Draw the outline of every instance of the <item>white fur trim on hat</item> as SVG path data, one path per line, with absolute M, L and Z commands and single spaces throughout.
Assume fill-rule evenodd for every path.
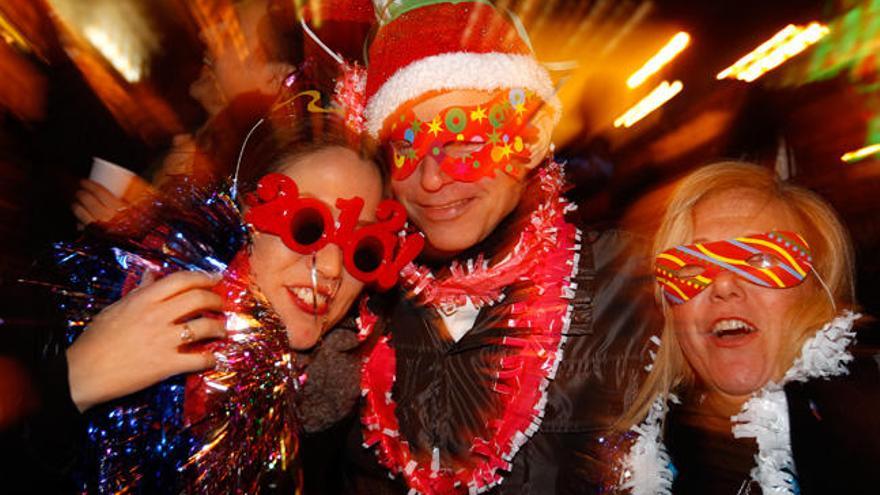
M 554 109 L 554 123 L 559 121 L 561 106 L 548 72 L 532 57 L 527 55 L 515 55 L 495 52 L 489 53 L 454 52 L 431 56 L 416 61 L 400 69 L 384 83 L 368 102 L 365 110 L 367 130 L 371 136 L 377 137 L 386 118 L 395 112 L 401 105 L 430 91 L 441 90 L 479 90 L 492 91 L 505 88 L 521 88 L 533 91 Z

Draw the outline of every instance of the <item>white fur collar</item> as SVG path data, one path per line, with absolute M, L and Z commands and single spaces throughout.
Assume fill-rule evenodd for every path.
M 751 479 L 759 483 L 765 495 L 785 495 L 799 493 L 790 443 L 788 409 L 783 387 L 788 383 L 848 374 L 848 363 L 854 359 L 848 349 L 854 340 L 853 322 L 861 316 L 848 310 L 828 323 L 803 345 L 800 355 L 779 383 L 771 382 L 754 394 L 743 406 L 740 412 L 732 417 L 734 436 L 738 438 L 755 438 L 759 449 L 755 457 L 756 465 L 750 472 Z M 674 470 L 662 439 L 663 423 L 669 406 L 664 397 L 657 397 L 645 420 L 630 430 L 637 438 L 624 459 L 618 487 L 635 495 L 671 495 Z M 671 395 L 669 399 L 677 403 L 675 396 Z

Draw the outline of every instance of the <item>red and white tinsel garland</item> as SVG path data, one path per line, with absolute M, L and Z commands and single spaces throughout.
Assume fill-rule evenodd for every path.
M 364 131 L 365 124 L 364 118 L 366 75 L 366 70 L 355 62 L 342 64 L 340 76 L 337 78 L 334 89 L 334 99 L 337 105 L 343 110 L 346 124 L 353 131 L 360 133 Z
M 411 265 L 403 270 L 402 281 L 404 288 L 419 296 L 421 303 L 437 306 L 462 303 L 469 298 L 475 305 L 491 304 L 499 300 L 502 290 L 515 281 L 529 280 L 533 283 L 527 301 L 509 305 L 505 324 L 509 328 L 532 329 L 528 336 L 504 337 L 500 343 L 516 351 L 498 361 L 493 388 L 503 405 L 501 416 L 488 422 L 487 435 L 473 438 L 470 451 L 475 461 L 456 468 L 441 466 L 439 452 L 435 449 L 430 459 L 423 459 L 412 451 L 408 441 L 401 436 L 392 389 L 396 375 L 396 355 L 389 336 L 382 336 L 363 365 L 362 392 L 365 398 L 362 420 L 366 447 L 376 446 L 379 461 L 395 475 L 403 476 L 412 492 L 427 494 L 481 493 L 501 483 L 517 452 L 540 427 L 547 398 L 547 388 L 562 358 L 562 349 L 570 319 L 575 286 L 572 281 L 578 266 L 580 231 L 564 220 L 564 214 L 574 208 L 560 195 L 564 183 L 560 164 L 550 163 L 538 174 L 544 200 L 532 213 L 516 244 L 503 260 L 491 267 L 480 258 L 475 262 L 454 264 L 448 277 L 437 279 L 427 268 Z M 362 305 L 361 334 L 370 332 L 378 319 Z

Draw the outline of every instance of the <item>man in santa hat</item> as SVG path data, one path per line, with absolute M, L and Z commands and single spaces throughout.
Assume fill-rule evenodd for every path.
M 366 130 L 382 142 L 389 164 L 393 194 L 405 206 L 411 223 L 426 236 L 423 258 L 403 269 L 402 283 L 382 312 L 361 311 L 360 326 L 381 336 L 369 352 L 362 379 L 364 399 L 360 429 L 355 449 L 353 489 L 358 493 L 592 493 L 609 476 L 606 444 L 614 423 L 646 373 L 649 334 L 659 326 L 653 314 L 646 257 L 630 249 L 632 238 L 620 232 L 583 232 L 565 217 L 574 207 L 561 195 L 566 186 L 561 166 L 552 159 L 551 133 L 561 111 L 551 78 L 537 60 L 516 24 L 486 1 L 397 1 L 379 11 L 380 25 L 368 50 Z

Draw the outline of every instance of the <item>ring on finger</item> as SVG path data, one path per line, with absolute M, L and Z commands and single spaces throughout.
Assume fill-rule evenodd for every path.
M 190 327 L 188 323 L 184 323 L 181 330 L 179 335 L 180 339 L 183 344 L 187 344 L 193 342 L 195 338 L 195 334 L 191 327 Z

